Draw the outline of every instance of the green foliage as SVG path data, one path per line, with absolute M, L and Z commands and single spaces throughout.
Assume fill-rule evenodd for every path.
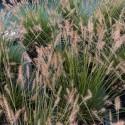
M 116 78 L 115 80 L 115 75 L 113 74 L 107 74 L 107 68 L 108 68 L 106 64 L 102 65 L 99 64 L 91 58 L 89 53 L 86 50 L 84 51 L 83 52 L 82 58 L 75 55 L 76 54 L 71 53 L 71 49 L 69 52 L 64 52 L 64 56 L 63 54 L 64 60 L 64 65 L 63 63 L 65 73 L 61 76 L 60 82 L 58 83 L 59 87 L 61 83 L 62 87 L 62 99 L 65 92 L 66 94 L 66 89 L 64 88 L 72 88 L 72 87 L 77 89 L 78 95 L 80 95 L 79 100 L 80 111 L 79 114 L 79 119 L 85 121 L 89 124 L 95 121 L 96 120 L 95 115 L 94 117 L 92 113 L 95 109 L 99 114 L 99 112 L 103 106 L 104 108 L 105 101 L 104 97 L 105 98 L 108 93 L 109 95 L 112 93 L 110 89 L 109 89 L 113 83 L 118 79 Z M 86 96 L 89 96 L 91 97 L 87 100 L 86 101 L 84 100 Z M 91 93 L 90 96 L 88 93 L 88 89 Z
M 50 41 L 51 43 L 52 38 L 52 34 L 53 28 L 52 24 L 50 23 L 50 19 L 51 19 L 46 9 L 43 5 L 37 5 L 36 7 L 32 8 L 33 7 L 29 8 L 28 7 L 28 11 L 26 10 L 24 10 L 23 18 L 24 20 L 23 19 L 23 24 L 26 30 L 26 34 L 24 36 L 24 44 L 25 46 L 29 46 L 31 44 L 35 42 L 39 44 L 40 45 L 46 46 Z
M 21 59 L 22 55 L 25 51 L 25 48 L 19 43 L 21 42 L 15 41 L 10 41 L 1 39 L 0 42 L 0 49 L 1 53 L 0 51 L 1 55 L 0 53 L 1 62 L 4 58 L 7 58 L 9 62 L 12 62 L 21 63 Z

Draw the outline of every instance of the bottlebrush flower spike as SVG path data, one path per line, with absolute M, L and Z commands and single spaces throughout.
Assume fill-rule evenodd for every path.
M 124 28 L 123 24 L 119 23 L 121 22 L 116 22 L 116 24 L 114 24 L 112 30 L 113 30 L 112 33 L 112 37 L 114 41 L 114 45 L 113 43 L 114 47 L 113 45 L 114 50 L 117 50 L 120 46 L 121 48 L 121 46 L 125 41 L 125 35 L 121 36 L 121 30 L 122 32 Z
M 93 33 L 93 28 L 94 28 L 92 20 L 92 19 L 91 17 L 88 21 L 88 31 L 89 33 Z
M 121 107 L 121 103 L 120 98 L 118 95 L 115 99 L 115 107 L 116 111 L 119 111 Z

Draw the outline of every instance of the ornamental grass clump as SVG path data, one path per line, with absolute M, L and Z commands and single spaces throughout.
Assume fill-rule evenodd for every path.
M 2 31 L 0 42 L 0 83 L 2 83 L 0 86 L 0 120 L 7 124 L 16 124 L 23 125 L 21 124 L 38 125 L 78 125 L 83 124 L 88 125 L 107 123 L 106 124 L 112 123 L 116 115 L 118 121 L 122 123 L 122 120 L 120 120 L 121 106 L 119 95 L 123 93 L 125 80 L 124 75 L 124 18 L 124 10 L 123 6 L 124 0 L 116 3 L 120 6 L 116 6 L 113 1 L 109 2 L 106 1 L 98 3 L 96 8 L 93 4 L 90 8 L 88 13 L 86 9 L 83 1 L 69 0 L 71 1 L 64 0 L 66 1 L 40 1 L 35 1 L 29 4 L 24 2 L 20 4 L 14 2 L 14 8 L 12 8 L 11 14 L 15 17 L 15 21 L 14 25 L 9 19 L 11 26 L 11 33 L 6 30 L 7 28 L 0 27 Z M 111 106 L 113 106 L 113 99 L 115 103 L 114 108 L 117 112 L 112 112 Z M 20 32 L 16 36 L 15 29 Z M 3 18 L 2 22 L 4 22 Z
M 50 22 L 51 19 L 47 11 L 47 7 L 46 9 L 44 5 L 40 6 L 37 6 L 34 10 L 33 8 L 29 8 L 28 11 L 25 11 L 24 14 L 23 20 L 24 18 L 23 24 L 25 28 L 27 33 L 25 34 L 24 39 L 25 37 L 24 41 L 24 45 L 26 46 L 30 46 L 30 44 L 35 42 L 39 44 L 40 45 L 46 46 L 47 44 L 47 43 L 51 42 L 53 35 L 52 37 L 53 33 L 53 27 L 51 23 Z

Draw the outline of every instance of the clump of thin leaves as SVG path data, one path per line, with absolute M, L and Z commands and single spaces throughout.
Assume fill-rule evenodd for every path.
M 105 117 L 109 116 L 109 123 L 111 123 L 115 114 L 111 114 L 111 111 L 106 108 L 110 101 L 114 99 L 116 114 L 120 113 L 121 105 L 118 95 L 121 93 L 124 86 L 124 57 L 125 59 L 124 50 L 124 11 L 123 6 L 124 0 L 116 3 L 120 6 L 116 6 L 113 2 L 108 2 L 100 3 L 100 7 L 94 8 L 96 7 L 90 8 L 90 12 L 87 13 L 83 1 L 62 0 L 61 2 L 57 1 L 57 7 L 54 6 L 56 2 L 34 1 L 30 6 L 26 3 L 19 4 L 15 2 L 14 5 L 16 11 L 11 11 L 16 20 L 13 26 L 18 27 L 19 31 L 18 38 L 20 39 L 15 39 L 16 34 L 12 32 L 13 36 L 9 36 L 9 32 L 3 32 L 7 28 L 0 27 L 2 31 L 3 33 L 0 40 L 0 66 L 2 70 L 0 72 L 0 82 L 2 83 L 0 86 L 0 120 L 2 120 L 8 124 L 20 124 L 18 125 L 26 124 L 33 125 L 37 124 L 50 125 L 76 125 L 83 124 L 87 125 L 98 124 L 103 124 Z M 120 122 L 116 124 L 122 124 L 122 121 Z M 117 115 L 118 121 L 119 119 L 119 115 Z M 12 25 L 10 29 L 13 29 Z M 11 37 L 13 39 L 7 39 Z

